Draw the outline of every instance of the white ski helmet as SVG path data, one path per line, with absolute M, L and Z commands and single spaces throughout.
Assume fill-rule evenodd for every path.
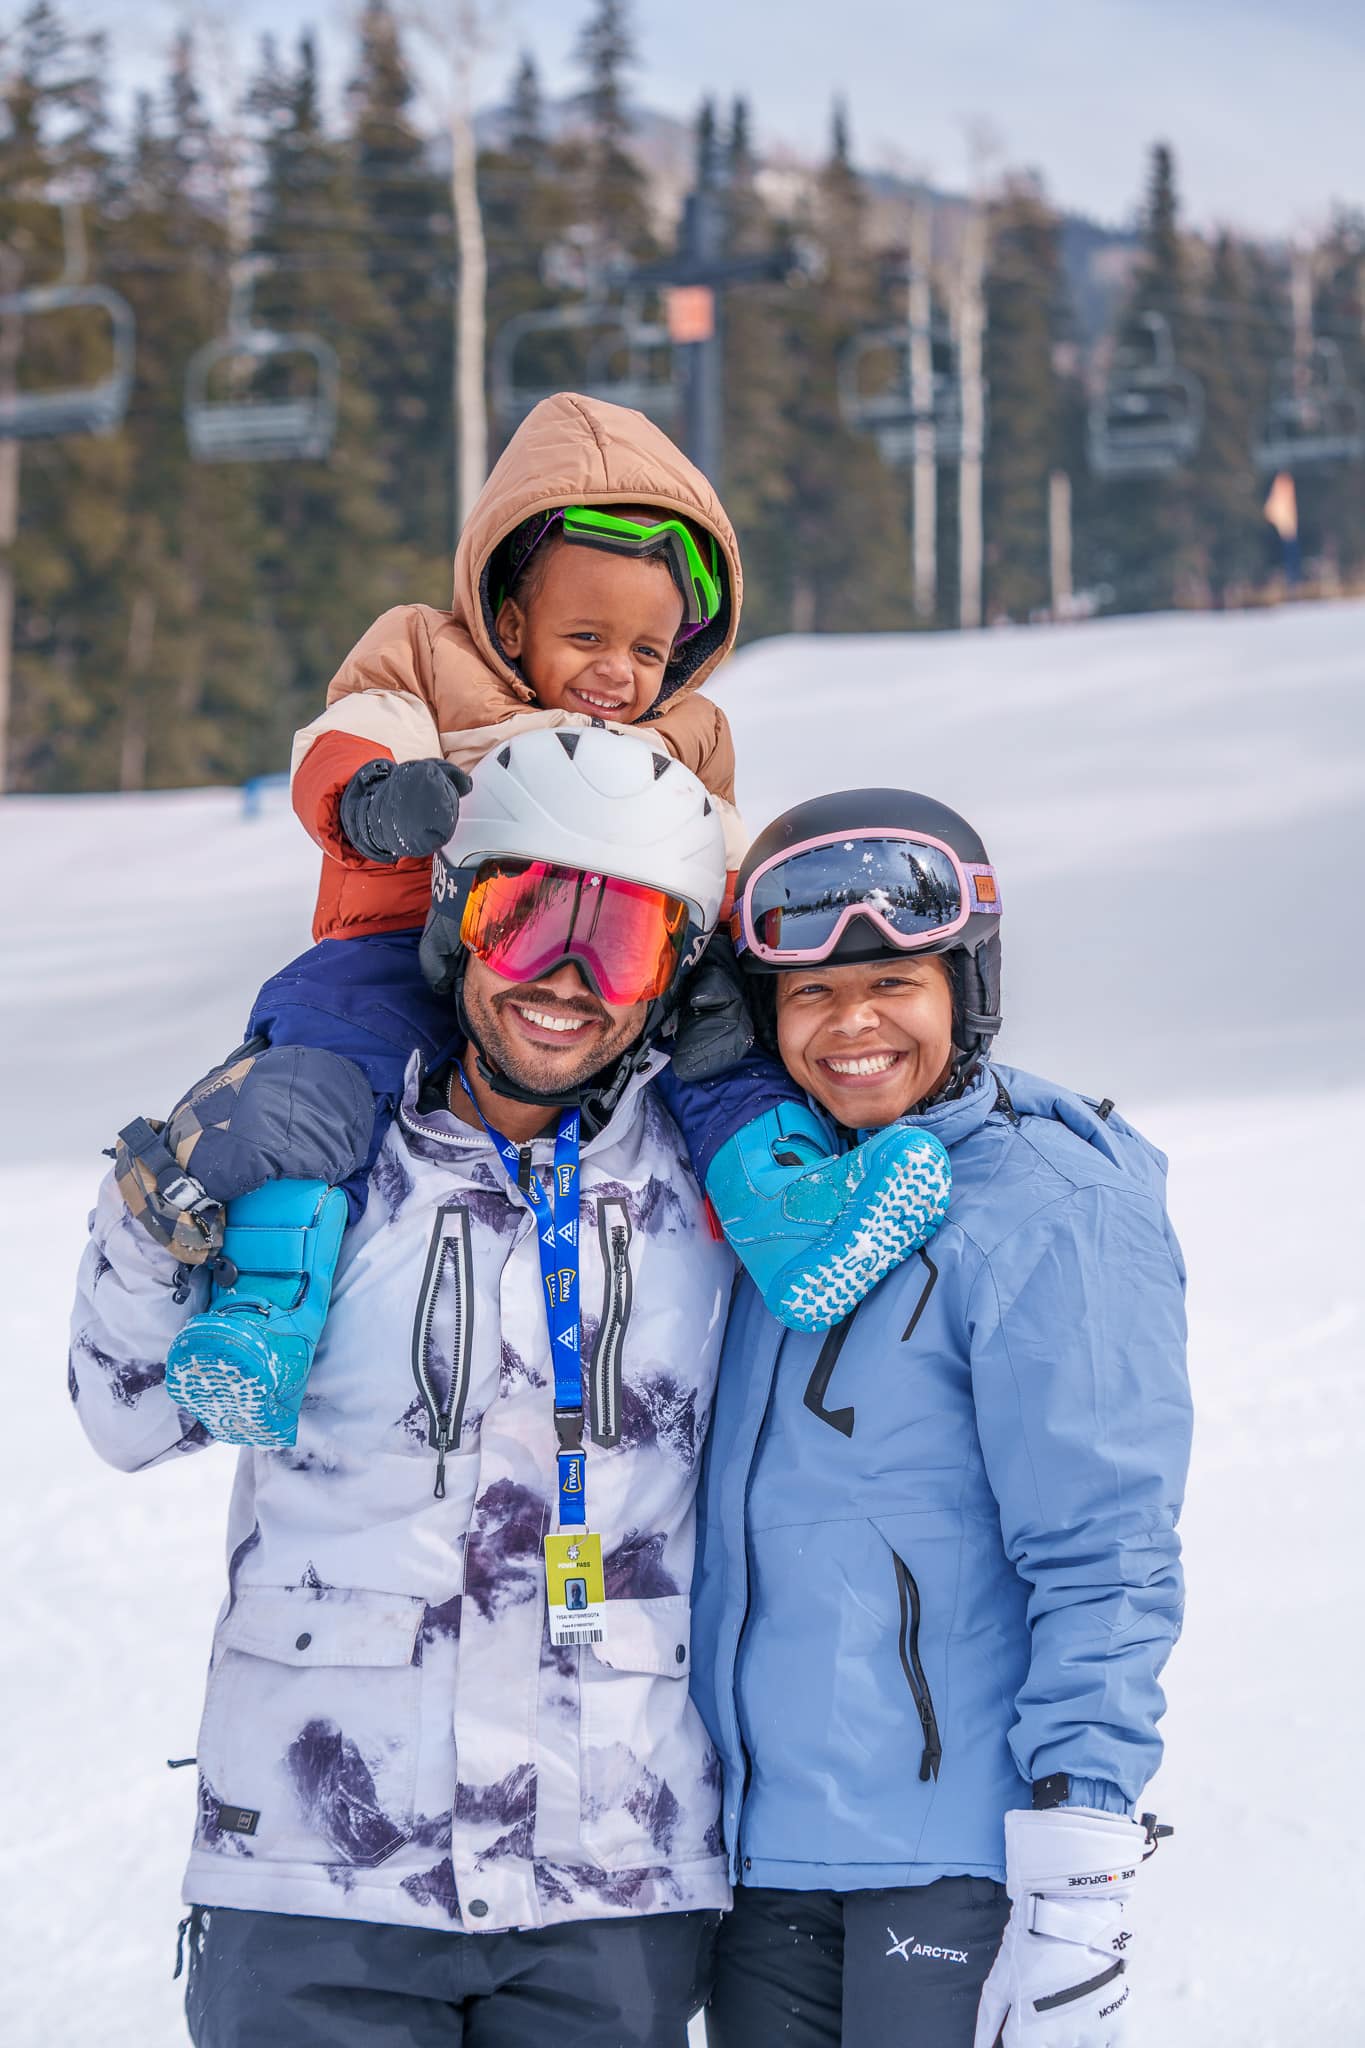
M 629 736 L 594 727 L 524 731 L 490 754 L 473 770 L 471 790 L 461 798 L 455 831 L 433 861 L 433 907 L 461 910 L 476 868 L 492 859 L 542 860 L 657 888 L 684 900 L 699 935 L 709 933 L 717 921 L 726 886 L 726 859 L 722 825 L 704 785 L 680 762 Z
M 466 954 L 459 938 L 465 905 L 479 868 L 491 859 L 540 860 L 658 888 L 686 902 L 690 922 L 679 957 L 679 973 L 698 958 L 719 915 L 727 880 L 723 828 L 707 790 L 687 767 L 638 739 L 602 728 L 565 728 L 524 731 L 488 755 L 472 772 L 472 788 L 460 799 L 456 830 L 433 860 L 432 903 L 419 949 L 423 972 L 437 992 L 454 992 L 466 1032 L 461 989 Z M 633 1065 L 667 1015 L 668 994 L 649 1005 Z

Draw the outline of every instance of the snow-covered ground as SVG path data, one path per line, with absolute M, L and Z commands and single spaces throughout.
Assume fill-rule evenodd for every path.
M 1363 2036 L 1352 1958 L 1365 1912 L 1365 1863 L 1354 1846 L 1365 1694 L 1357 1559 L 1365 1536 L 1362 1204 L 1357 1163 L 1365 1153 L 1361 883 L 1365 867 L 1365 606 L 1341 605 L 1226 618 L 1174 618 L 978 636 L 773 641 L 747 650 L 721 685 L 740 749 L 742 799 L 753 825 L 798 796 L 869 781 L 920 786 L 977 821 L 1006 880 L 1006 1057 L 1114 1098 L 1172 1154 L 1172 1201 L 1191 1265 L 1192 1360 L 1201 1417 L 1185 1528 L 1191 1591 L 1186 1636 L 1170 1666 L 1169 1760 L 1150 1798 L 1180 1831 L 1147 1872 L 1140 2042 L 1152 2048 L 1354 2048 Z M 0 1477 L 9 1576 L 0 1645 L 9 1821 L 0 1855 L 4 2038 L 19 2048 L 166 2048 L 183 2039 L 170 1972 L 194 1775 L 163 1763 L 193 1753 L 202 1671 L 222 1579 L 221 1528 L 231 1457 L 216 1452 L 131 1480 L 98 1465 L 65 1403 L 63 1326 L 100 1149 L 132 1113 L 156 1112 L 240 1034 L 249 997 L 266 970 L 306 943 L 314 855 L 281 801 L 247 821 L 235 793 L 19 801 L 0 804 L 0 1031 L 5 1089 L 0 1158 L 0 1318 L 6 1386 Z

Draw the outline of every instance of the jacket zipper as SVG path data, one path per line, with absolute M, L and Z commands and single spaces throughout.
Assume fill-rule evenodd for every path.
M 932 1699 L 919 1651 L 919 1633 L 921 1610 L 919 1589 L 913 1576 L 900 1557 L 893 1552 L 900 1606 L 899 1653 L 902 1666 L 916 1709 L 923 1733 L 923 1745 L 918 1778 L 923 1782 L 938 1778 L 942 1754 L 942 1743 Z
M 633 1302 L 633 1284 L 629 1259 L 631 1227 L 627 1206 L 622 1202 L 602 1201 L 599 1205 L 598 1220 L 605 1279 L 604 1304 L 591 1364 L 592 1441 L 604 1447 L 613 1447 L 620 1441 L 624 1345 Z
M 737 1817 L 737 1833 L 734 1847 L 736 1864 L 751 1869 L 751 1859 L 742 1856 L 743 1816 L 752 1777 L 752 1759 L 744 1739 L 737 1706 L 739 1660 L 752 1602 L 753 1563 L 748 1508 L 758 1453 L 775 1400 L 782 1345 L 787 1334 L 784 1330 L 779 1336 L 761 1416 L 751 1442 L 742 1503 L 741 1528 L 743 1539 L 744 1575 L 744 1606 L 735 1634 L 730 1664 L 731 1678 L 729 1710 L 735 1738 L 743 1760 L 744 1770 Z M 733 1313 L 745 1275 L 741 1269 L 737 1272 L 731 1295 L 729 1313 Z
M 429 1427 L 428 1444 L 438 1452 L 434 1498 L 445 1498 L 445 1462 L 452 1443 L 458 1438 L 469 1384 L 472 1347 L 472 1258 L 468 1212 L 461 1204 L 439 1209 L 432 1233 L 413 1331 L 412 1358 L 413 1375 L 427 1410 Z M 443 1399 L 431 1369 L 431 1337 L 438 1304 L 447 1271 L 453 1287 L 453 1311 L 450 1380 Z

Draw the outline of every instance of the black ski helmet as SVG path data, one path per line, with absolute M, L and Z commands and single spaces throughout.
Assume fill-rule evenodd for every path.
M 847 834 L 850 840 L 881 830 L 922 833 L 949 846 L 963 864 L 989 866 L 989 858 L 977 832 L 960 814 L 928 796 L 900 789 L 866 788 L 832 793 L 798 804 L 774 820 L 751 846 L 740 869 L 736 887 L 736 933 L 747 884 L 760 867 L 787 848 Z M 827 959 L 836 965 L 930 954 L 943 956 L 953 982 L 954 1031 L 960 1053 L 970 1059 L 986 1053 L 1001 1024 L 999 911 L 972 911 L 963 927 L 948 938 L 901 950 L 888 944 L 885 936 L 869 918 L 854 915 Z M 746 971 L 760 976 L 795 970 L 762 962 L 741 943 L 739 956 Z

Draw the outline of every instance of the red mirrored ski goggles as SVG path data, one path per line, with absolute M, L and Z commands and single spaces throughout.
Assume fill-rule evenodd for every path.
M 948 844 L 928 835 L 890 829 L 828 835 L 786 848 L 759 866 L 747 882 L 733 920 L 736 948 L 773 967 L 820 963 L 831 956 L 852 919 L 863 918 L 875 926 L 891 948 L 908 952 L 940 943 L 962 929 L 974 913 L 1000 913 L 1000 892 L 994 869 L 985 863 L 964 863 Z
M 516 983 L 535 982 L 569 960 L 579 966 L 595 992 L 606 1002 L 621 1008 L 656 999 L 669 987 L 681 956 L 690 920 L 686 902 L 647 885 L 539 861 L 499 861 L 485 862 L 477 872 L 462 915 L 461 942 L 500 978 Z

